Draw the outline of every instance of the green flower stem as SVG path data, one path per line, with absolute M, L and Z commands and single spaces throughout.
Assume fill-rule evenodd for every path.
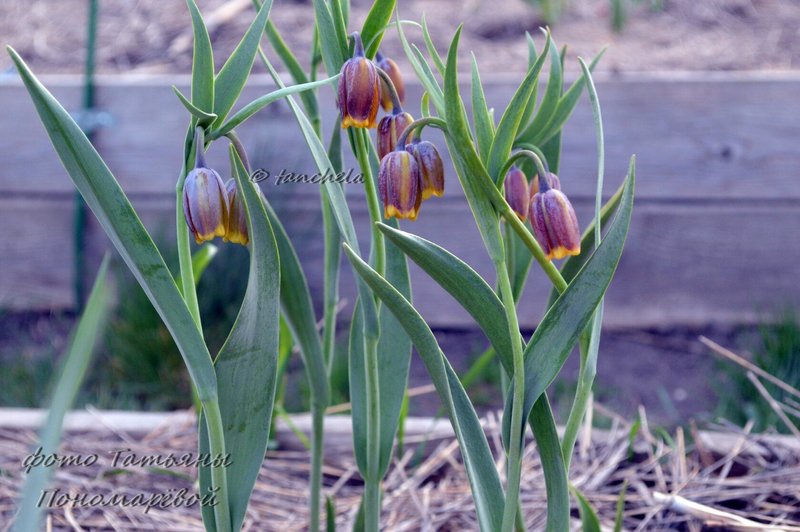
M 192 147 L 185 160 L 176 187 L 176 236 L 178 252 L 180 276 L 183 298 L 195 323 L 202 334 L 202 328 L 192 263 L 192 254 L 188 228 L 183 211 L 183 192 L 185 180 L 188 170 L 188 164 L 192 157 L 191 150 L 202 153 L 203 149 L 198 150 L 196 146 L 202 146 L 204 142 L 202 127 L 197 129 Z
M 311 455 L 310 488 L 310 499 L 309 503 L 310 507 L 309 530 L 316 532 L 319 530 L 320 522 L 320 510 L 322 475 L 322 465 L 324 438 L 324 427 L 325 409 L 312 406 L 312 432 Z
M 418 129 L 421 131 L 424 127 L 429 126 L 435 127 L 447 133 L 447 125 L 445 121 L 437 117 L 425 117 L 414 121 L 406 127 L 398 138 L 396 146 L 405 146 L 408 136 L 414 131 Z
M 374 268 L 382 277 L 385 272 L 385 245 L 383 235 L 380 231 L 375 228 L 375 223 L 382 221 L 381 209 L 377 191 L 375 185 L 375 181 L 369 161 L 367 142 L 370 142 L 367 131 L 363 129 L 355 129 L 355 141 L 356 155 L 359 165 L 361 171 L 364 175 L 364 180 L 367 204 L 369 212 L 371 224 L 372 250 L 371 250 L 374 262 Z
M 519 143 L 514 145 L 516 149 L 523 150 L 527 150 L 532 152 L 536 154 L 541 160 L 543 164 L 545 171 L 549 173 L 549 167 L 548 162 L 544 154 L 540 148 L 532 144 L 528 143 Z
M 541 176 L 549 176 L 549 170 L 543 158 L 541 158 L 535 151 L 524 149 L 516 152 L 511 156 L 502 168 L 499 174 L 500 178 L 499 182 L 501 185 L 506 175 L 511 167 L 518 159 L 525 158 L 532 160 L 537 170 L 537 173 Z M 549 179 L 544 177 L 541 179 Z
M 507 532 L 514 530 L 516 517 L 519 505 L 522 439 L 525 431 L 519 430 L 523 422 L 522 413 L 524 400 L 525 380 L 523 355 L 515 304 L 506 263 L 501 262 L 496 265 L 500 293 L 506 312 L 512 346 L 513 369 L 514 367 L 511 430 L 511 439 L 508 458 L 506 499 L 501 530 Z
M 208 430 L 209 440 L 209 447 L 212 458 L 221 458 L 226 454 L 222 420 L 218 401 L 215 395 L 211 400 L 207 400 L 202 403 Z M 230 512 L 228 500 L 227 475 L 224 466 L 211 467 L 212 486 L 217 489 L 217 504 L 214 509 L 217 532 L 231 532 Z
M 244 146 L 236 132 L 232 130 L 226 133 L 225 135 L 229 140 L 236 151 L 245 168 L 248 173 L 248 179 L 252 171 L 250 163 Z
M 380 403 L 378 361 L 377 351 L 379 339 L 366 337 L 365 342 L 365 363 L 367 382 L 367 468 L 365 482 L 364 507 L 365 523 L 364 531 L 380 531 L 381 481 L 379 473 L 380 443 Z

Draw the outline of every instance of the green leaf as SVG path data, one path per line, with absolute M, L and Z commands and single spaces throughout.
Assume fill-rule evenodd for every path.
M 362 27 L 361 36 L 366 46 L 367 44 L 366 54 L 369 59 L 374 57 L 380 45 L 385 27 L 389 21 L 396 4 L 396 0 L 376 0 L 373 3 Z
M 599 520 L 590 503 L 585 497 L 577 488 L 573 487 L 572 490 L 579 502 L 579 511 L 581 519 L 583 532 L 601 532 L 601 528 Z
M 569 489 L 566 467 L 561 450 L 555 421 L 546 392 L 543 392 L 533 405 L 528 420 L 536 440 L 544 475 L 547 500 L 547 531 L 570 530 L 570 512 Z
M 328 496 L 326 499 L 326 532 L 336 532 L 336 522 L 335 524 L 336 513 L 334 503 L 332 497 Z
M 622 253 L 632 213 L 635 176 L 632 159 L 630 172 L 626 183 L 620 208 L 605 238 L 567 288 L 550 308 L 534 333 L 525 351 L 525 395 L 524 412 L 529 412 L 534 403 L 556 377 L 573 347 L 593 316 L 610 283 Z M 503 433 L 505 442 L 509 442 L 510 399 L 503 417 Z
M 359 276 L 368 284 L 375 294 L 391 311 L 411 339 L 428 371 L 432 381 L 448 413 L 457 437 L 472 491 L 481 530 L 492 531 L 499 529 L 504 503 L 504 495 L 490 449 L 479 420 L 457 376 L 441 351 L 431 330 L 409 301 L 359 257 L 349 246 L 344 245 L 345 253 Z
M 193 48 L 192 85 L 191 89 L 192 105 L 196 108 L 209 114 L 213 110 L 215 93 L 214 80 L 214 59 L 209 35 L 201 14 L 194 0 L 187 0 L 192 22 L 194 41 Z
M 552 37 L 548 35 L 549 45 L 545 45 L 545 50 L 549 51 L 550 61 L 550 72 L 546 89 L 538 110 L 532 121 L 519 137 L 532 144 L 539 144 L 541 137 L 537 136 L 549 122 L 552 117 L 555 113 L 561 95 L 563 84 L 563 70 L 561 66 L 561 58 L 557 47 Z M 542 60 L 547 54 L 544 50 L 539 60 Z
M 443 76 L 445 71 L 445 65 L 432 39 L 427 25 L 425 13 L 423 12 L 421 20 L 423 35 L 429 55 L 430 55 L 439 74 Z
M 477 322 L 495 349 L 508 373 L 512 373 L 511 345 L 508 333 L 508 326 L 503 305 L 491 287 L 471 267 L 443 248 L 434 243 L 412 234 L 379 223 L 378 227 L 391 242 L 401 250 L 428 274 L 435 281 L 458 301 L 461 305 Z
M 417 76 L 432 100 L 436 109 L 440 115 L 444 115 L 444 102 L 442 90 L 435 78 L 429 77 L 431 70 L 423 58 L 420 60 L 415 54 L 404 33 L 400 19 L 399 13 L 396 13 L 396 25 L 403 49 Z
M 520 127 L 517 132 L 519 135 L 519 129 L 528 124 L 537 103 L 538 79 L 537 79 L 530 97 L 525 106 L 520 123 Z M 535 43 L 529 32 L 526 31 L 526 38 L 528 45 L 529 53 L 528 64 L 529 70 L 538 61 L 538 55 L 536 50 Z
M 504 176 L 497 175 L 508 160 L 515 137 L 520 126 L 524 109 L 531 96 L 544 63 L 545 55 L 543 54 L 530 69 L 512 98 L 502 116 L 496 131 L 489 155 L 488 169 L 489 175 L 494 177 L 495 183 L 501 183 Z M 550 43 L 550 36 L 548 32 L 546 46 Z
M 231 145 L 231 154 L 235 164 L 234 176 L 247 214 L 250 256 L 250 267 L 247 287 L 239 313 L 228 337 L 215 360 L 215 368 L 219 382 L 219 401 L 227 453 L 232 457 L 226 470 L 228 483 L 228 496 L 231 512 L 232 530 L 240 530 L 246 513 L 249 498 L 266 452 L 275 398 L 280 319 L 281 269 L 275 237 L 256 185 L 248 179 L 248 173 Z M 201 486 L 209 486 L 208 470 L 204 468 L 201 472 Z M 201 442 L 206 439 L 205 424 L 201 424 Z M 211 513 L 211 507 L 203 507 L 204 513 Z
M 485 162 L 488 161 L 489 155 L 494 139 L 494 124 L 489 113 L 481 81 L 476 58 L 473 52 L 472 56 L 471 87 L 473 122 L 475 126 L 476 138 L 477 145 L 481 159 Z
M 445 114 L 448 125 L 448 134 L 446 138 L 448 149 L 452 156 L 454 165 L 486 248 L 494 264 L 504 261 L 504 252 L 498 218 L 492 205 L 492 194 L 500 195 L 475 150 L 467 123 L 466 113 L 460 94 L 458 83 L 457 50 L 462 27 L 458 28 L 449 49 L 445 79 Z
M 320 43 L 320 48 L 327 73 L 330 76 L 338 74 L 345 60 L 347 47 L 347 42 L 343 42 L 338 38 L 333 19 L 327 3 L 323 0 L 313 0 L 316 27 L 319 35 Z
M 625 501 L 628 485 L 628 480 L 627 477 L 624 481 L 617 500 L 615 514 L 614 532 L 623 532 L 624 520 Z
M 195 252 L 192 257 L 192 267 L 195 283 L 198 283 L 208 265 L 210 264 L 218 252 L 218 248 L 214 244 L 206 243 Z
M 213 113 L 206 113 L 194 105 L 173 85 L 173 90 L 179 100 L 184 106 L 194 117 L 198 119 L 198 124 L 202 126 L 212 123 L 217 117 L 217 115 Z
M 581 250 L 580 254 L 568 257 L 564 262 L 560 271 L 565 280 L 569 283 L 573 279 L 588 260 L 594 250 L 594 235 L 595 221 L 593 219 L 583 232 L 581 239 Z M 605 226 L 617 211 L 621 201 L 626 182 L 623 182 L 611 198 L 606 202 L 601 211 L 601 226 Z M 549 297 L 548 308 L 559 296 L 558 290 L 552 289 Z
M 267 21 L 272 4 L 272 0 L 266 0 L 262 5 L 253 22 L 239 43 L 220 70 L 215 79 L 215 89 L 213 110 L 218 116 L 213 124 L 214 128 L 218 127 L 225 119 L 241 93 L 250 73 L 259 47 L 259 43 Z
M 41 455 L 48 456 L 58 451 L 64 417 L 72 405 L 83 382 L 96 345 L 96 341 L 107 316 L 109 296 L 106 282 L 109 259 L 107 254 L 102 262 L 85 308 L 71 339 L 69 348 L 58 371 L 53 374 L 58 376 L 46 420 L 40 432 L 38 449 Z M 39 529 L 42 509 L 38 503 L 43 491 L 47 486 L 52 476 L 53 468 L 39 466 L 32 468 L 26 478 L 13 528 L 14 532 L 25 532 Z
M 216 377 L 209 352 L 179 292 L 176 284 L 162 257 L 118 183 L 89 141 L 68 113 L 33 75 L 16 52 L 9 47 L 9 52 L 31 97 L 62 163 L 82 196 L 163 320 L 185 360 L 189 373 L 197 387 L 200 400 L 214 400 L 216 396 Z
M 282 88 L 269 93 L 258 98 L 246 105 L 238 111 L 223 125 L 219 129 L 214 131 L 210 136 L 212 138 L 218 138 L 223 136 L 237 127 L 246 120 L 268 105 L 291 94 L 300 93 L 323 86 L 327 84 L 332 84 L 339 78 L 339 74 L 330 78 Z
M 272 21 L 268 20 L 266 28 L 266 35 L 272 47 L 278 56 L 282 61 L 296 84 L 304 84 L 310 82 L 301 65 L 292 51 L 285 42 Z M 308 114 L 312 117 L 318 116 L 318 107 L 317 100 L 313 92 L 307 92 L 305 91 L 300 93 L 300 98 Z

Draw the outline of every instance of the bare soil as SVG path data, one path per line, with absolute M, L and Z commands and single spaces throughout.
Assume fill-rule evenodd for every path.
M 678 70 L 793 70 L 800 62 L 800 3 L 793 0 L 664 0 L 660 9 L 653 9 L 648 2 L 628 2 L 628 23 L 620 34 L 610 29 L 609 0 L 571 0 L 566 11 L 552 28 L 558 44 L 568 44 L 571 55 L 591 56 L 605 45 L 611 46 L 599 69 L 614 72 Z M 101 4 L 97 58 L 99 73 L 189 73 L 191 49 L 189 17 L 185 2 L 156 0 L 104 0 Z M 527 58 L 526 31 L 539 37 L 538 28 L 545 24 L 538 10 L 523 0 L 405 0 L 399 3 L 401 18 L 419 21 L 424 13 L 440 52 L 445 51 L 458 24 L 464 22 L 462 49 L 466 60 L 468 50 L 475 53 L 483 72 L 525 72 Z M 87 0 L 5 0 L 0 3 L 0 44 L 12 44 L 37 73 L 73 73 L 81 71 L 84 59 Z M 309 0 L 276 0 L 270 17 L 306 65 L 312 32 L 313 10 Z M 211 30 L 218 61 L 231 51 L 251 21 L 253 9 L 243 0 L 197 0 L 206 18 L 225 4 L 241 4 L 244 10 Z M 353 0 L 350 28 L 359 28 L 371 3 L 366 0 Z M 395 31 L 390 30 L 385 41 L 384 52 L 396 58 L 403 55 Z M 421 31 L 409 26 L 408 36 L 422 45 Z M 0 54 L 0 71 L 11 67 L 6 54 Z M 566 68 L 575 71 L 578 63 L 571 60 Z

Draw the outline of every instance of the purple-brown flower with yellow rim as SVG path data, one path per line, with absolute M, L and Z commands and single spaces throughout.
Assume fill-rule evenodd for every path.
M 405 146 L 406 151 L 412 154 L 419 168 L 421 183 L 421 195 L 423 201 L 428 199 L 432 196 L 442 197 L 444 193 L 444 171 L 442 159 L 435 145 L 428 141 L 423 141 L 418 138 Z
M 398 95 L 398 99 L 401 104 L 405 102 L 405 90 L 402 75 L 396 63 L 391 59 L 378 52 L 376 55 L 376 60 L 377 66 L 387 74 L 391 80 Z M 381 104 L 384 110 L 388 112 L 393 109 L 393 103 L 390 89 L 383 80 L 382 82 Z
M 186 177 L 183 190 L 183 206 L 186 223 L 193 234 L 197 243 L 213 240 L 217 236 L 224 237 L 226 233 L 226 225 L 228 213 L 228 198 L 225 186 L 217 171 L 203 167 L 196 167 Z
M 530 208 L 531 223 L 536 240 L 541 246 L 548 260 L 564 258 L 571 255 L 578 255 L 580 251 L 580 230 L 575 212 L 570 202 L 564 193 L 550 186 L 546 178 L 540 182 L 540 190 L 532 198 Z
M 555 174 L 551 172 L 548 172 L 548 176 L 549 178 L 548 183 L 550 187 L 557 190 L 561 190 L 561 185 L 559 177 Z M 539 192 L 539 178 L 538 173 L 531 179 L 530 185 L 530 195 L 531 197 Z
M 412 154 L 403 150 L 396 150 L 384 156 L 381 162 L 379 172 L 379 191 L 384 207 L 384 217 L 415 220 L 418 214 L 421 201 L 420 172 L 416 161 Z
M 402 109 L 395 108 L 393 113 L 382 118 L 378 124 L 377 135 L 377 147 L 380 160 L 396 148 L 398 139 L 403 132 L 414 120 L 413 116 L 409 113 L 402 111 Z M 409 137 L 413 138 L 413 131 Z
M 226 241 L 243 245 L 247 245 L 249 241 L 246 213 L 241 197 L 238 193 L 237 184 L 235 179 L 230 179 L 226 184 L 226 191 L 228 199 L 228 215 L 226 225 L 226 235 L 222 238 Z
M 345 62 L 341 69 L 341 74 L 338 85 L 337 105 L 342 117 L 342 127 L 372 128 L 376 126 L 376 118 L 381 99 L 381 82 L 376 65 L 365 56 L 363 44 L 359 36 L 355 33 L 355 51 L 353 57 Z
M 527 219 L 530 199 L 527 179 L 524 173 L 516 166 L 511 166 L 504 179 L 504 190 L 505 198 L 511 209 L 518 217 L 523 222 Z

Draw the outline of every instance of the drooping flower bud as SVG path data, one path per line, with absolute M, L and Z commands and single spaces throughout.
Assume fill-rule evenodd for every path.
M 527 179 L 523 172 L 516 166 L 511 166 L 505 177 L 504 186 L 505 199 L 511 208 L 521 221 L 525 221 L 528 215 L 530 199 L 528 188 L 529 188 Z
M 422 200 L 427 200 L 433 195 L 441 197 L 444 193 L 444 171 L 442 159 L 435 145 L 428 141 L 423 141 L 416 139 L 405 147 L 406 151 L 412 154 L 419 168 L 421 179 L 421 192 Z
M 548 182 L 549 187 L 557 190 L 561 190 L 560 180 L 557 175 L 551 172 L 548 172 L 549 179 Z M 530 197 L 539 192 L 539 178 L 538 173 L 531 179 L 530 185 Z
M 541 190 L 534 195 L 531 201 L 530 210 L 531 223 L 535 237 L 545 252 L 547 259 L 560 259 L 570 255 L 576 255 L 580 253 L 580 230 L 574 210 L 567 197 L 559 190 L 550 187 L 546 180 L 543 180 Z
M 414 120 L 412 115 L 395 107 L 393 114 L 383 117 L 378 124 L 377 135 L 377 147 L 380 160 L 390 152 L 395 150 L 398 139 L 402 133 Z M 413 131 L 409 137 L 413 139 Z
M 226 184 L 226 191 L 228 199 L 228 215 L 226 225 L 226 234 L 223 240 L 244 245 L 247 245 L 249 241 L 246 212 L 241 198 L 238 192 L 237 184 L 235 179 L 230 179 Z
M 379 52 L 376 55 L 377 66 L 387 73 L 393 84 L 397 93 L 400 104 L 405 103 L 405 90 L 402 75 L 397 65 L 392 59 L 385 57 Z M 391 91 L 384 81 L 382 81 L 381 104 L 384 110 L 388 112 L 393 108 L 393 104 L 391 96 Z
M 337 105 L 342 117 L 342 127 L 374 128 L 376 124 L 376 118 L 381 96 L 381 81 L 375 64 L 365 57 L 363 45 L 359 36 L 355 33 L 355 52 L 353 57 L 345 62 L 342 67 L 338 87 Z
M 415 220 L 421 203 L 420 172 L 416 160 L 408 151 L 396 150 L 386 155 L 381 161 L 379 172 L 379 190 L 384 206 L 384 214 L 386 218 L 396 217 L 397 218 Z
M 228 199 L 225 186 L 219 174 L 213 170 L 199 165 L 186 176 L 183 192 L 183 205 L 186 222 L 198 244 L 210 240 L 217 236 L 224 237 L 226 233 L 226 226 L 228 206 Z

